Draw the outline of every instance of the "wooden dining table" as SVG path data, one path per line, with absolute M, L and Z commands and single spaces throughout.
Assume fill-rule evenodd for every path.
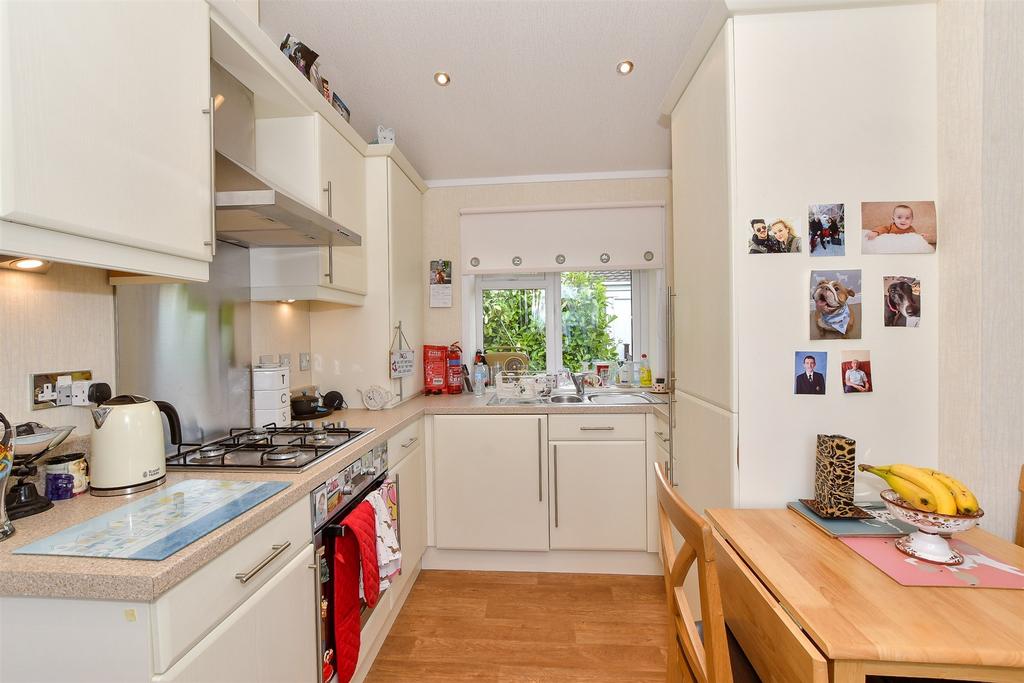
M 711 509 L 706 512 L 715 531 L 716 560 L 727 624 L 764 681 L 861 683 L 870 675 L 1021 683 L 1024 679 L 1024 590 L 968 587 L 904 587 L 847 546 L 789 509 Z M 1004 563 L 1024 568 L 1024 549 L 977 527 L 956 537 Z

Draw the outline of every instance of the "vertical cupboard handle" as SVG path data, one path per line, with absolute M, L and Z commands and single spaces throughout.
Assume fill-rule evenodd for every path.
M 209 181 L 210 195 L 210 240 L 204 242 L 204 246 L 209 246 L 211 250 L 211 257 L 216 254 L 216 189 L 215 185 L 216 165 L 216 156 L 214 134 L 215 98 L 210 96 L 208 108 L 204 108 L 202 112 L 208 115 L 209 132 L 210 164 L 210 177 Z
M 543 502 L 543 496 L 542 481 L 543 477 L 542 454 L 543 450 L 542 439 L 542 433 L 541 420 L 544 418 L 538 418 L 537 425 L 538 451 L 538 498 L 539 502 Z
M 327 277 L 330 284 L 334 284 L 334 280 L 333 278 L 334 274 L 333 259 L 333 246 L 328 246 L 328 273 L 325 274 Z
M 327 213 L 328 217 L 333 217 L 332 186 L 332 181 L 328 180 L 327 185 L 322 191 L 327 193 L 327 203 L 328 201 Z
M 554 476 L 553 491 L 554 512 L 555 528 L 558 528 L 559 524 L 558 492 L 558 478 L 557 455 L 557 443 L 553 448 L 553 472 Z
M 402 530 L 401 499 L 400 474 L 396 472 L 394 475 L 395 479 L 395 488 L 397 512 L 397 539 L 400 549 L 401 547 L 401 528 Z

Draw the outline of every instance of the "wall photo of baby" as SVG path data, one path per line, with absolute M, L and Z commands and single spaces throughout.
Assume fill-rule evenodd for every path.
M 844 351 L 842 352 L 841 375 L 844 393 L 848 394 L 869 393 L 873 391 L 873 384 L 871 372 L 870 352 L 865 350 Z
M 862 326 L 862 276 L 860 270 L 812 270 L 810 278 L 810 308 L 809 323 L 810 339 L 860 339 Z
M 796 231 L 797 222 L 791 219 L 779 218 L 768 220 L 761 218 L 752 218 L 750 222 L 750 235 L 748 239 L 748 254 L 764 254 L 797 253 L 801 252 L 800 238 Z
M 912 202 L 865 202 L 861 204 L 862 254 L 934 254 L 937 241 L 937 223 L 935 203 L 931 201 L 916 201 Z
M 883 297 L 884 301 L 883 316 L 885 327 L 919 327 L 921 318 L 921 284 L 919 279 L 911 276 L 884 276 L 883 281 Z
M 845 256 L 845 209 L 844 204 L 816 204 L 808 206 L 808 253 L 812 256 Z

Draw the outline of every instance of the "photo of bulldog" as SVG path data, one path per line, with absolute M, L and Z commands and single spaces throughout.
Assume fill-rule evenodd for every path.
M 860 270 L 813 270 L 810 279 L 810 339 L 860 339 L 862 318 L 861 313 L 861 286 L 862 278 Z
M 885 276 L 883 280 L 883 288 L 884 306 L 883 311 L 885 327 L 919 327 L 921 315 L 921 287 L 920 280 L 911 276 Z

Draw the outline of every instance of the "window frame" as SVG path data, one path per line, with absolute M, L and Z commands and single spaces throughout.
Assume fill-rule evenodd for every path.
M 546 373 L 553 373 L 561 369 L 562 350 L 561 281 L 562 271 L 546 273 L 491 275 L 473 275 L 474 285 L 473 328 L 476 338 L 475 348 L 484 349 L 483 315 L 483 291 L 495 289 L 503 290 L 516 289 L 544 289 L 545 293 Z M 645 270 L 631 270 L 631 353 L 638 361 L 637 349 L 645 348 L 645 335 L 648 312 L 645 303 L 644 291 L 648 285 L 649 272 Z M 552 367 L 552 359 L 557 359 L 557 367 Z

